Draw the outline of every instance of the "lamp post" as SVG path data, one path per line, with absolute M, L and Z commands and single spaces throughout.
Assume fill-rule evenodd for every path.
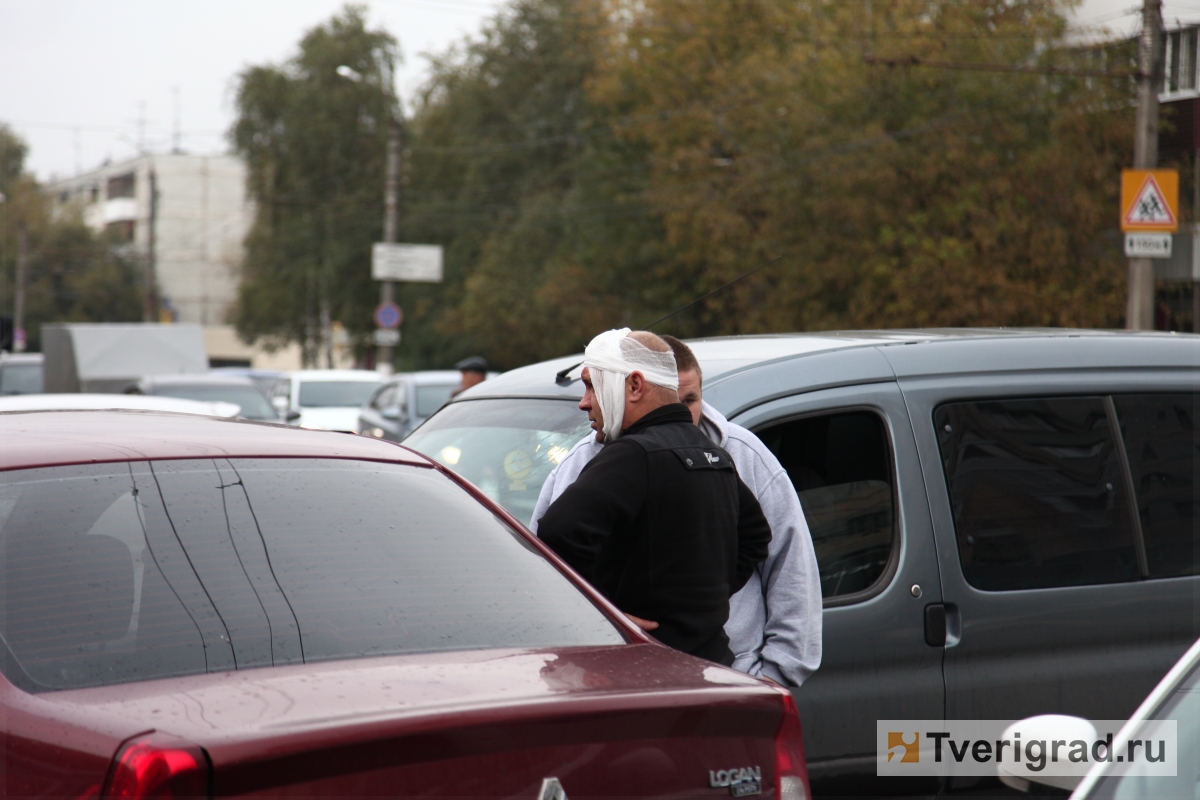
M 383 241 L 390 244 L 397 243 L 399 218 L 399 182 L 401 165 L 402 127 L 396 96 L 391 92 L 392 113 L 389 122 L 386 169 L 385 175 Z M 391 373 L 393 350 L 392 345 L 380 345 L 376 359 L 377 369 L 386 375 Z M 395 302 L 395 281 L 384 279 L 381 283 L 381 305 Z M 364 81 L 364 76 L 349 66 L 341 65 L 335 70 L 339 76 L 357 83 Z

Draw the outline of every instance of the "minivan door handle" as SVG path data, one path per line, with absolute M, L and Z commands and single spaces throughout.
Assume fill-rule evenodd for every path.
M 946 646 L 947 627 L 946 606 L 941 603 L 932 603 L 926 605 L 924 609 L 924 636 L 926 644 L 931 647 L 942 647 Z
M 924 611 L 924 634 L 927 645 L 934 647 L 953 647 L 961 641 L 961 620 L 957 606 L 953 604 L 932 603 L 926 605 Z

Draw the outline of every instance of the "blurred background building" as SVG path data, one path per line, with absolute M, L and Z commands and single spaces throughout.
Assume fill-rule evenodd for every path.
M 244 239 L 254 219 L 254 205 L 246 191 L 244 162 L 234 155 L 146 154 L 46 184 L 56 215 L 80 214 L 85 223 L 98 232 L 107 231 L 153 264 L 162 322 L 198 323 L 201 327 L 212 364 L 291 369 L 300 367 L 298 346 L 289 346 L 273 353 L 242 343 L 226 320 L 236 298 L 244 253 Z

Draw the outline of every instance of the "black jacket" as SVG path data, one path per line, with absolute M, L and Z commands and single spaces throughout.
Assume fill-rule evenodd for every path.
M 771 532 L 757 500 L 738 476 L 730 456 L 694 425 L 686 405 L 672 404 L 654 410 L 622 432 L 621 437 L 604 447 L 547 511 L 538 524 L 538 536 L 624 612 L 661 624 L 651 634 L 668 646 L 727 665 L 734 661 L 723 629 L 728 617 L 730 596 L 742 587 L 767 555 Z

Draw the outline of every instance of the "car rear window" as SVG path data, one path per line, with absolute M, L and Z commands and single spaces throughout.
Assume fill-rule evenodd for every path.
M 440 409 L 450 398 L 452 392 L 457 388 L 458 384 L 435 384 L 431 385 L 415 385 L 416 417 L 425 418 L 430 416 Z
M 530 520 L 542 486 L 551 471 L 590 430 L 586 414 L 578 409 L 575 401 L 519 398 L 500 398 L 457 402 L 442 409 L 404 440 L 404 444 L 457 471 L 519 519 Z
M 504 647 L 542 647 L 616 644 L 625 641 L 605 616 L 520 536 L 439 472 L 413 466 L 328 459 L 209 459 L 58 467 L 0 473 L 0 537 L 5 613 L 0 616 L 6 678 L 27 691 L 67 689 L 227 670 L 394 654 Z
M 240 406 L 239 415 L 247 419 L 277 421 L 280 417 L 273 407 L 257 388 L 249 386 L 171 385 L 161 385 L 154 388 L 154 395 L 206 402 L 227 402 Z
M 0 394 L 39 394 L 43 392 L 43 368 L 41 364 L 5 364 L 0 366 Z
M 378 382 L 364 381 L 306 381 L 300 384 L 299 395 L 299 405 L 303 408 L 326 407 L 360 407 L 365 404 L 379 386 Z

